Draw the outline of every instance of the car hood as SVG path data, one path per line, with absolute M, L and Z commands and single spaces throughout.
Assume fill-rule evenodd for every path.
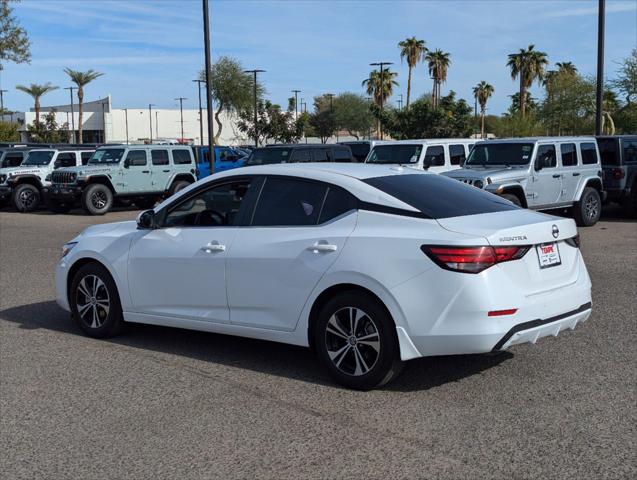
M 8 167 L 0 169 L 0 174 L 12 174 L 14 175 L 19 174 L 23 175 L 30 174 L 41 174 L 42 170 L 48 168 L 45 166 L 40 167 L 36 166 L 18 166 L 16 167 Z
M 113 166 L 89 165 L 83 165 L 85 166 L 66 167 L 58 169 L 58 171 L 68 172 L 72 172 L 78 175 L 86 175 L 105 174 L 113 172 Z
M 137 225 L 136 221 L 125 221 L 121 222 L 118 222 L 94 225 L 88 227 L 79 234 L 73 241 L 78 241 L 83 238 L 108 234 L 108 236 L 118 237 L 137 230 Z
M 488 176 L 492 181 L 493 183 L 522 178 L 526 176 L 528 170 L 520 168 L 487 168 L 477 167 L 475 168 L 463 168 L 442 173 L 442 175 L 457 179 L 478 179 L 485 180 Z

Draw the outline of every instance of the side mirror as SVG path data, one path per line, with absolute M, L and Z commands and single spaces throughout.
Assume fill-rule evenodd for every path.
M 154 210 L 150 209 L 142 212 L 138 215 L 136 220 L 137 222 L 138 229 L 152 229 L 156 228 L 155 221 L 155 214 Z
M 123 164 L 124 168 L 129 168 L 130 166 L 130 160 L 127 158 L 125 159 Z
M 60 168 L 62 165 L 62 163 L 58 160 L 56 160 L 53 165 L 54 169 Z
M 534 165 L 534 170 L 537 172 L 541 171 L 543 167 L 543 159 L 537 159 Z
M 432 164 L 431 159 L 427 158 L 426 158 L 424 159 L 423 160 L 423 168 L 424 170 L 428 170 L 431 166 Z

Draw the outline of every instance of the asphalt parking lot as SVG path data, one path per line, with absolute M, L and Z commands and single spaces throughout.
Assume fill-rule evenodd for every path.
M 127 334 L 104 342 L 86 338 L 54 302 L 53 272 L 61 245 L 90 224 L 135 218 L 137 211 L 117 211 L 100 218 L 80 215 L 22 214 L 0 211 L 0 475 L 4 478 L 181 478 L 635 478 L 637 474 L 637 352 L 635 348 L 637 312 L 637 223 L 612 212 L 593 228 L 581 229 L 582 249 L 593 281 L 594 309 L 591 319 L 575 330 L 533 345 L 522 345 L 498 356 L 439 357 L 412 361 L 401 377 L 385 389 L 365 393 L 345 390 L 331 383 L 316 359 L 307 349 L 253 340 L 150 326 L 133 326 Z

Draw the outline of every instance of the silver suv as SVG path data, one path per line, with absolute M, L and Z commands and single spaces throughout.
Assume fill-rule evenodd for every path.
M 86 166 L 60 169 L 53 172 L 51 176 L 51 185 L 45 192 L 47 203 L 52 211 L 62 213 L 71 209 L 78 201 L 89 214 L 100 215 L 107 213 L 116 202 L 121 205 L 135 204 L 142 209 L 150 208 L 161 198 L 171 195 L 196 181 L 196 165 L 192 149 L 187 146 L 157 145 L 120 145 L 100 147 L 96 150 Z
M 605 196 L 602 184 L 602 170 L 596 141 L 594 137 L 539 137 L 501 140 L 490 140 L 478 143 L 474 146 L 462 169 L 442 173 L 444 175 L 499 195 L 522 207 L 540 210 L 572 208 L 573 217 L 580 226 L 592 226 L 599 220 L 602 201 Z

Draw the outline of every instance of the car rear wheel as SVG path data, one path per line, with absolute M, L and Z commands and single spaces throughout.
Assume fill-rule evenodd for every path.
M 103 215 L 109 211 L 113 204 L 113 194 L 107 186 L 102 184 L 90 184 L 84 191 L 82 195 L 82 203 L 85 210 L 92 215 Z
M 171 196 L 190 185 L 190 183 L 184 180 L 179 180 L 181 181 L 175 181 L 172 185 L 169 191 L 169 195 L 171 195 Z
M 29 184 L 19 184 L 13 191 L 13 196 L 12 200 L 15 208 L 21 212 L 30 212 L 36 210 L 40 203 L 41 199 L 40 192 L 36 186 Z
M 355 291 L 351 291 L 339 295 L 328 302 L 320 312 L 314 336 L 316 350 L 333 378 L 339 383 L 352 389 L 367 390 L 384 385 L 396 377 L 402 369 L 394 323 L 383 305 L 370 295 Z
M 94 263 L 90 263 L 80 268 L 72 280 L 69 295 L 69 301 L 73 317 L 83 331 L 89 336 L 99 338 L 106 338 L 116 335 L 122 331 L 124 323 L 121 305 L 116 286 L 111 276 L 104 266 Z
M 573 208 L 573 214 L 578 226 L 586 226 L 586 227 L 595 225 L 599 219 L 601 214 L 601 197 L 596 189 L 586 186 L 578 203 L 577 201 Z
M 521 202 L 517 195 L 506 193 L 499 195 L 503 198 L 511 202 L 517 206 L 522 206 Z

